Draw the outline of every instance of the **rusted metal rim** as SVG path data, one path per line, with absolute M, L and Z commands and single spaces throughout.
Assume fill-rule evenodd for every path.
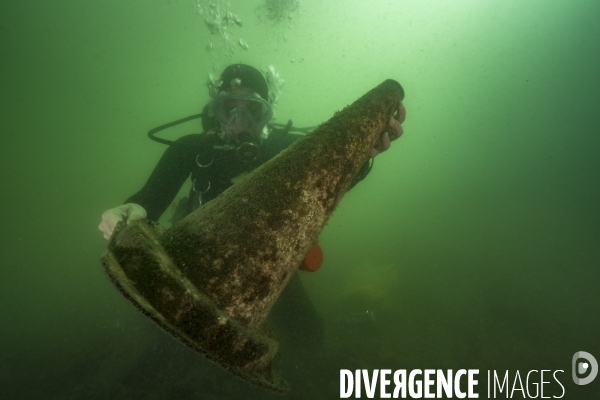
M 151 223 L 144 221 L 138 221 L 127 226 L 121 223 L 116 229 L 102 258 L 102 262 L 109 277 L 121 293 L 141 311 L 159 325 L 162 329 L 231 373 L 249 382 L 275 392 L 284 393 L 290 389 L 287 382 L 272 372 L 272 366 L 278 347 L 277 340 L 268 334 L 267 330 L 249 328 L 222 311 L 205 295 L 201 292 L 183 275 L 166 254 L 157 239 L 158 233 Z

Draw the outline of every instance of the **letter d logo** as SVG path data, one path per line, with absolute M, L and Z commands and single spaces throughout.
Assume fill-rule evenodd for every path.
M 574 382 L 578 385 L 586 385 L 590 383 L 594 380 L 597 375 L 598 371 L 598 365 L 597 361 L 591 354 L 584 351 L 580 351 L 575 353 L 572 359 L 572 374 Z M 591 370 L 588 376 L 584 378 L 579 378 L 578 375 L 582 375 L 588 372 L 591 366 Z M 587 360 L 587 362 L 576 362 L 581 358 Z

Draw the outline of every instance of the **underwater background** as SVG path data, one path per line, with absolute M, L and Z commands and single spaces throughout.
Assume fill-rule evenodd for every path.
M 264 70 L 271 65 L 285 81 L 276 110 L 276 122 L 302 127 L 318 125 L 387 78 L 398 80 L 406 90 L 404 136 L 376 159 L 371 174 L 346 195 L 320 236 L 325 261 L 320 271 L 300 275 L 313 306 L 293 308 L 312 310 L 322 322 L 324 335 L 276 326 L 281 346 L 276 368 L 292 385 L 288 399 L 339 399 L 339 369 L 480 368 L 479 398 L 485 398 L 486 370 L 565 370 L 560 376 L 568 399 L 600 399 L 600 380 L 578 387 L 571 380 L 571 356 L 582 349 L 600 358 L 600 2 L 593 0 L 346 0 L 258 1 L 158 0 L 36 1 L 0 2 L 0 127 L 1 131 L 0 399 L 257 399 L 282 398 L 235 378 L 167 335 L 129 304 L 107 280 L 98 258 L 107 244 L 97 227 L 103 211 L 118 205 L 141 188 L 166 146 L 148 140 L 145 133 L 155 126 L 199 112 L 209 99 L 206 83 L 209 72 L 217 77 L 228 64 L 243 62 Z M 198 120 L 160 134 L 168 138 L 202 131 Z M 219 18 L 229 11 L 240 19 L 240 25 Z M 555 384 L 547 393 L 561 395 Z

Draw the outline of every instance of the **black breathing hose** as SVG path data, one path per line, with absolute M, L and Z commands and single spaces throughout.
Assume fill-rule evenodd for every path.
M 174 141 L 157 137 L 154 135 L 158 132 L 172 127 L 189 121 L 203 117 L 204 113 L 200 113 L 176 120 L 156 127 L 148 131 L 148 137 L 152 140 L 159 143 L 163 144 L 170 145 L 174 143 Z M 316 126 L 303 128 L 295 128 L 291 129 L 292 125 L 291 120 L 286 124 L 273 123 L 269 125 L 276 127 L 285 128 L 289 130 L 301 132 L 305 134 L 316 128 Z

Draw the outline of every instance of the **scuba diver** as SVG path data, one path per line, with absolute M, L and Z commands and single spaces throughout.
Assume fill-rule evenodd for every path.
M 290 133 L 291 121 L 282 129 L 271 128 L 270 133 L 267 125 L 273 114 L 269 99 L 267 82 L 261 73 L 253 67 L 243 64 L 234 64 L 226 67 L 220 78 L 219 94 L 205 107 L 201 115 L 204 133 L 186 135 L 173 142 L 162 139 L 157 141 L 170 144 L 142 189 L 126 200 L 124 204 L 108 210 L 103 213 L 99 227 L 108 241 L 118 222 L 123 221 L 128 223 L 141 218 L 157 221 L 169 207 L 187 178 L 191 176 L 192 186 L 188 197 L 181 200 L 175 210 L 172 222 L 175 222 L 217 196 L 233 184 L 232 180 L 259 167 L 302 136 Z M 370 172 L 373 158 L 390 147 L 390 142 L 399 138 L 403 134 L 402 125 L 407 114 L 401 102 L 396 117 L 391 117 L 388 130 L 384 132 L 371 151 L 370 158 L 363 166 L 355 178 L 352 187 Z
M 155 138 L 159 142 L 170 144 L 160 159 L 144 186 L 121 205 L 104 212 L 99 227 L 106 240 L 110 238 L 118 222 L 130 222 L 143 218 L 156 222 L 172 203 L 185 181 L 190 177 L 192 183 L 188 196 L 180 200 L 173 214 L 173 223 L 215 198 L 231 186 L 238 178 L 262 165 L 304 135 L 290 133 L 291 121 L 280 127 L 268 125 L 273 114 L 267 81 L 256 68 L 243 64 L 234 64 L 225 68 L 217 85 L 217 95 L 205 106 L 201 115 L 204 133 L 186 135 L 173 142 Z M 273 328 L 282 332 L 282 349 L 288 343 L 288 350 L 301 352 L 308 347 L 319 346 L 323 339 L 324 331 L 322 322 L 301 283 L 298 274 L 294 274 L 269 315 Z M 370 158 L 362 167 L 352 183 L 352 187 L 370 172 L 373 158 L 390 147 L 390 142 L 399 138 L 403 132 L 401 125 L 407 112 L 401 102 L 397 114 L 390 119 L 389 126 L 371 150 Z M 303 264 L 314 270 L 320 266 L 322 258 L 313 256 L 320 251 L 317 243 L 309 253 Z M 148 135 L 152 138 L 155 132 L 191 119 L 191 117 L 153 129 Z

